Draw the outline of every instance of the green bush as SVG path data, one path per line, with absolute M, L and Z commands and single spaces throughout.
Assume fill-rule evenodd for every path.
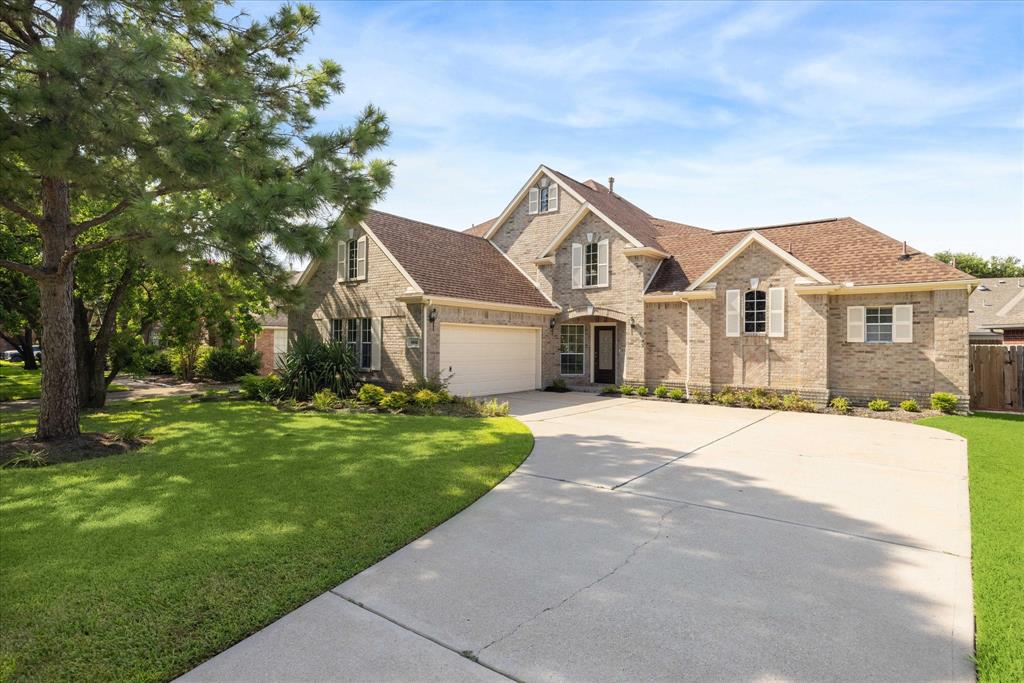
M 428 389 L 421 389 L 412 395 L 412 401 L 418 406 L 422 408 L 431 408 L 437 405 L 440 401 L 438 394 Z
M 711 396 L 709 393 L 699 389 L 696 389 L 690 393 L 690 402 L 700 404 L 709 404 L 711 401 Z
M 605 395 L 615 395 L 620 393 L 619 387 L 615 385 L 606 385 L 600 390 L 600 394 Z
M 902 410 L 908 412 L 920 412 L 920 407 L 916 400 L 912 399 L 903 400 L 899 405 Z
M 435 393 L 438 398 L 439 403 L 444 404 L 451 404 L 456 402 L 456 397 L 451 394 L 447 389 L 441 389 L 435 392 Z
M 275 374 L 264 376 L 250 374 L 240 378 L 242 395 L 251 400 L 266 402 L 273 402 L 283 397 L 285 393 L 285 386 L 281 379 Z
M 931 408 L 949 414 L 956 412 L 958 401 L 957 396 L 951 393 L 945 392 L 937 392 L 930 395 L 930 400 Z
M 312 405 L 315 410 L 322 412 L 330 412 L 341 406 L 341 401 L 337 395 L 329 389 L 322 389 L 314 394 L 312 398 Z
M 685 393 L 682 389 L 674 388 L 675 389 L 668 390 L 666 395 L 669 399 L 677 401 L 685 401 Z
M 493 398 L 487 401 L 477 403 L 477 409 L 480 415 L 484 417 L 503 417 L 509 415 L 509 404 L 506 402 L 499 402 Z
M 762 388 L 757 387 L 747 391 L 739 392 L 739 397 L 742 404 L 751 408 L 760 409 L 780 409 L 783 405 L 783 399 L 776 392 Z
M 560 378 L 555 378 L 548 387 L 544 390 L 548 392 L 565 393 L 571 391 L 564 379 Z
M 646 396 L 649 394 L 649 390 L 647 386 L 640 385 L 636 387 L 635 391 L 636 395 L 641 396 Z
M 357 399 L 359 403 L 370 406 L 378 406 L 384 398 L 387 393 L 382 387 L 374 384 L 367 383 L 362 385 L 359 389 Z
M 393 391 L 385 395 L 379 403 L 380 407 L 389 410 L 400 410 L 406 407 L 409 402 L 409 395 L 402 391 Z
M 726 406 L 736 406 L 740 401 L 740 396 L 730 387 L 725 387 L 723 390 L 713 395 L 712 399 L 716 403 Z
M 847 414 L 852 411 L 851 401 L 847 398 L 842 396 L 835 396 L 830 402 L 830 407 L 840 413 Z
M 131 349 L 131 357 L 128 367 L 129 371 L 137 375 L 171 375 L 174 371 L 171 358 L 168 352 L 152 345 L 141 344 Z
M 187 345 L 174 348 L 169 351 L 173 374 L 181 379 L 189 381 L 193 380 L 197 374 L 199 368 L 203 366 L 208 355 L 212 352 L 212 348 L 206 345 Z
M 813 403 L 800 397 L 798 393 L 791 393 L 784 396 L 782 400 L 782 409 L 787 411 L 802 412 L 817 412 Z
M 619 393 L 625 396 L 634 395 L 636 391 L 636 387 L 628 384 L 624 384 L 619 387 Z
M 867 407 L 871 410 L 877 412 L 884 412 L 890 410 L 890 402 L 886 400 L 876 398 L 868 402 Z
M 222 382 L 232 382 L 244 375 L 257 373 L 260 367 L 260 356 L 257 352 L 242 348 L 219 347 L 211 350 L 198 362 L 197 373 L 200 376 Z
M 669 392 L 669 388 L 662 384 L 656 387 L 654 391 L 654 395 L 659 398 L 666 398 Z
M 443 393 L 449 395 L 447 391 L 448 379 L 444 379 L 438 374 L 428 378 L 421 378 L 414 381 L 407 382 L 402 385 L 401 390 L 407 394 L 412 395 L 423 389 L 427 389 L 439 395 Z
M 328 388 L 341 398 L 349 395 L 357 380 L 357 369 L 355 355 L 348 345 L 340 342 L 324 342 L 307 335 L 300 335 L 282 359 L 280 373 L 287 390 L 288 395 L 298 400 L 307 400 L 320 389 Z

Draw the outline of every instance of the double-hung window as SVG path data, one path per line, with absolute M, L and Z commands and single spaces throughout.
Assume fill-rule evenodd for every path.
M 353 280 L 357 279 L 359 275 L 358 266 L 358 240 L 349 240 L 347 247 L 348 254 L 347 261 L 347 277 L 349 280 Z
M 766 292 L 757 290 L 750 290 L 745 293 L 744 298 L 744 334 L 764 334 L 766 330 L 766 320 L 767 298 Z
M 345 341 L 343 324 L 345 321 L 338 319 L 331 319 L 331 334 L 330 338 L 332 342 L 340 342 Z
M 584 349 L 585 325 L 562 325 L 560 329 L 560 375 L 584 375 Z
M 353 318 L 345 320 L 345 335 L 344 340 L 354 354 L 360 369 L 366 370 L 371 368 L 373 364 L 373 330 L 370 318 Z
M 598 243 L 592 242 L 584 245 L 584 286 L 590 287 L 598 285 Z
M 867 307 L 865 310 L 865 338 L 867 342 L 893 342 L 893 307 Z

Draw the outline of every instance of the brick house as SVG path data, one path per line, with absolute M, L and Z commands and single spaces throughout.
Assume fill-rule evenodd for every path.
M 540 388 L 557 379 L 582 387 L 624 382 L 716 391 L 723 387 L 767 387 L 821 401 L 840 394 L 862 401 L 877 397 L 926 399 L 934 390 L 968 396 L 968 297 L 978 280 L 847 217 L 730 231 L 715 231 L 655 218 L 597 181 L 580 182 L 541 165 L 498 217 L 461 233 L 376 211 L 349 229 L 330 258 L 311 263 L 299 280 L 308 289 L 307 306 L 289 314 L 289 335 L 303 331 L 352 344 L 367 380 L 393 385 L 422 376 L 448 378 L 453 392 L 479 395 Z
M 1024 344 L 1024 278 L 982 278 L 979 285 L 969 297 L 970 344 L 993 344 L 1016 345 Z

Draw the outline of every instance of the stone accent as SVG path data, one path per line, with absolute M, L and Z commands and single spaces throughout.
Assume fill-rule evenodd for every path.
M 829 328 L 828 363 L 831 395 L 844 395 L 857 402 L 865 402 L 876 397 L 896 401 L 913 398 L 926 405 L 931 392 L 946 391 L 965 399 L 969 396 L 968 297 L 966 289 L 866 295 L 833 296 L 829 298 Z M 913 304 L 913 341 L 909 343 L 883 343 L 847 342 L 847 306 L 890 306 L 896 304 Z

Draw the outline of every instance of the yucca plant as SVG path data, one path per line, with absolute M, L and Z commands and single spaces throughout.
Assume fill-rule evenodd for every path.
M 282 359 L 280 364 L 279 373 L 289 396 L 298 400 L 306 400 L 322 389 L 328 389 L 340 397 L 347 396 L 357 382 L 357 374 L 355 354 L 346 344 L 339 342 L 325 342 L 308 335 L 300 335 Z

